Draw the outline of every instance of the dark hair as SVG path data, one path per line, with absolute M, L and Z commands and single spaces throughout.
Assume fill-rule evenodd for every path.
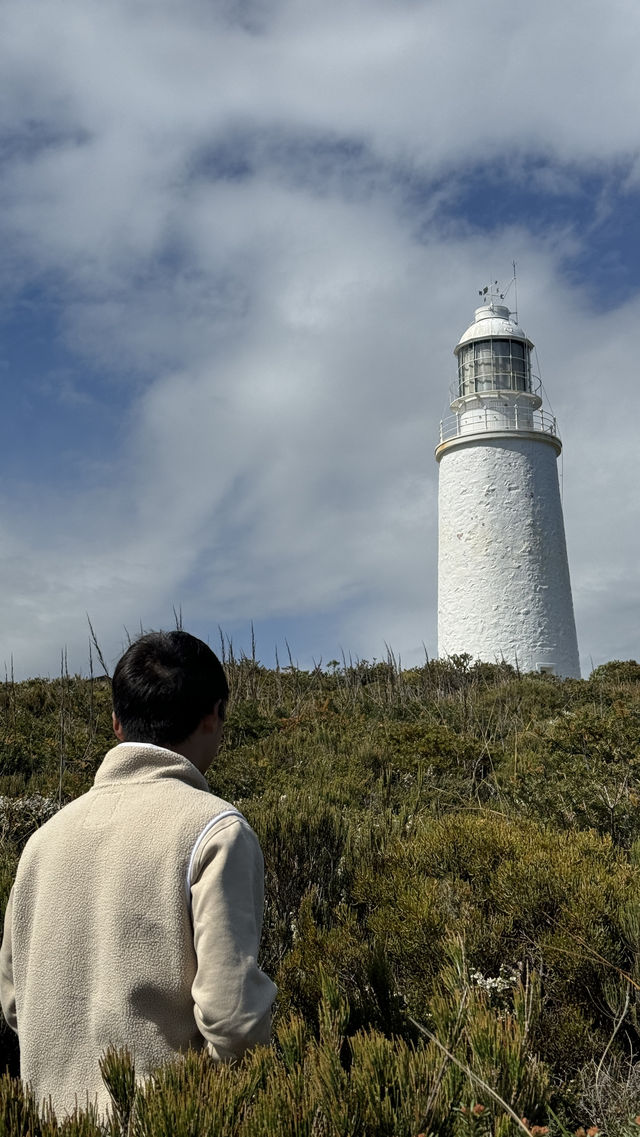
M 204 642 L 182 630 L 151 632 L 142 636 L 129 647 L 116 666 L 112 682 L 113 707 L 127 741 L 147 742 L 162 746 L 181 743 L 191 735 L 205 716 L 211 714 L 220 700 L 219 714 L 223 719 L 229 692 L 228 683 L 222 666 L 216 655 Z

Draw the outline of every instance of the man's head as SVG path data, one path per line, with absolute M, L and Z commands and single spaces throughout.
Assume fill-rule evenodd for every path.
M 205 643 L 183 630 L 167 632 L 153 632 L 143 635 L 129 647 L 116 666 L 112 683 L 114 727 L 120 741 L 145 742 L 173 749 L 179 747 L 210 719 L 218 723 L 223 720 L 229 691 L 225 673 L 217 657 Z

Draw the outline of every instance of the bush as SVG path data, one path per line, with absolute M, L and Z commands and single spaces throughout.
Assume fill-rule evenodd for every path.
M 294 666 L 269 671 L 250 659 L 228 661 L 233 696 L 224 747 L 208 777 L 215 792 L 238 802 L 258 833 L 265 855 L 266 895 L 263 965 L 279 985 L 274 1048 L 258 1051 L 236 1067 L 213 1068 L 201 1053 L 159 1072 L 137 1096 L 135 1111 L 126 1106 L 127 1059 L 112 1056 L 104 1070 L 120 1103 L 107 1132 L 154 1137 L 161 1133 L 283 1134 L 432 1134 L 444 1137 L 497 1137 L 516 1130 L 509 1108 L 539 1127 L 553 1122 L 551 1108 L 569 1131 L 596 1123 L 623 1137 L 640 1106 L 630 1064 L 640 1045 L 640 693 L 637 664 L 615 662 L 596 669 L 588 681 L 562 681 L 460 657 L 402 671 L 391 654 L 382 662 L 357 661 L 304 673 Z M 4 907 L 22 843 L 59 800 L 61 761 L 63 801 L 87 788 L 111 740 L 108 682 L 61 678 L 0 686 L 4 730 L 0 752 L 0 900 Z M 0 1133 L 103 1133 L 96 1119 L 83 1113 L 62 1124 L 38 1114 L 27 1093 L 8 1078 L 0 1086 Z M 17 1052 L 13 1034 L 0 1031 L 3 1062 L 16 1072 Z

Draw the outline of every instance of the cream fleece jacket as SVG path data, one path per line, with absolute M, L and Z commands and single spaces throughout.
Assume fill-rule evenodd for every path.
M 145 744 L 121 743 L 106 755 L 91 790 L 62 809 L 30 838 L 21 857 L 6 914 L 0 961 L 0 1000 L 7 1021 L 19 1035 L 22 1079 L 31 1083 L 38 1102 L 50 1097 L 59 1116 L 90 1099 L 103 1111 L 109 1100 L 97 1066 L 106 1046 L 130 1047 L 139 1077 L 188 1048 L 207 1046 L 215 1059 L 229 1059 L 270 1038 L 270 1009 L 277 989 L 257 965 L 263 906 L 263 858 L 255 834 L 237 809 L 211 793 L 204 777 L 189 760 L 171 751 Z

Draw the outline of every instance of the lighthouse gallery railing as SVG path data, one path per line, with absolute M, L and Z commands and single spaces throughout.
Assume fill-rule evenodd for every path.
M 547 412 L 516 406 L 510 408 L 469 410 L 446 417 L 440 422 L 440 443 L 459 436 L 485 432 L 519 431 L 530 433 L 542 433 L 559 438 L 556 418 Z

